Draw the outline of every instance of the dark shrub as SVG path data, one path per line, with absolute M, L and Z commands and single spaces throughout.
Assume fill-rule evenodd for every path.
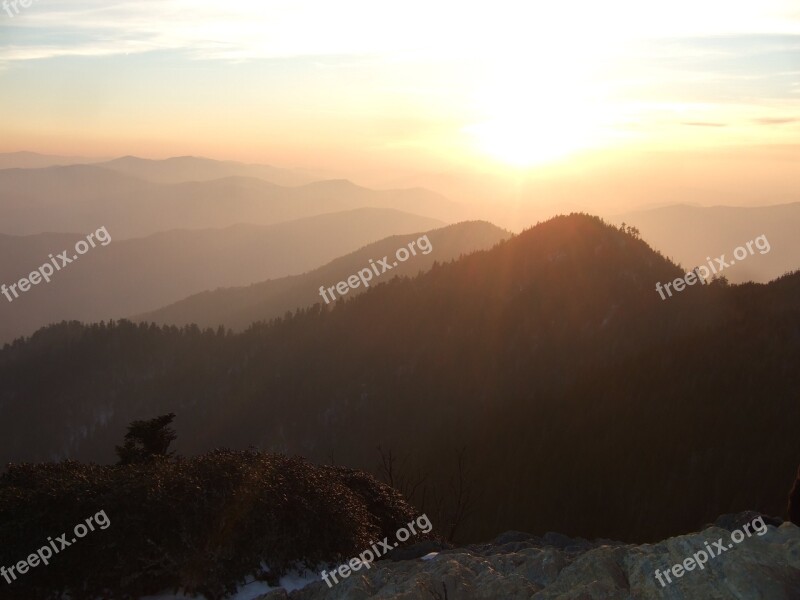
M 71 540 L 74 526 L 103 510 L 112 523 L 106 530 L 97 529 L 53 557 L 49 566 L 40 565 L 8 585 L 2 579 L 3 597 L 27 600 L 57 598 L 64 592 L 77 600 L 102 597 L 125 599 L 180 588 L 216 599 L 235 590 L 248 574 L 263 577 L 276 578 L 298 563 L 313 568 L 323 562 L 344 560 L 369 548 L 371 542 L 390 535 L 417 515 L 397 492 L 362 473 L 342 468 L 318 467 L 301 459 L 255 452 L 220 450 L 201 456 L 173 461 L 161 458 L 147 463 L 111 466 L 86 465 L 73 462 L 11 465 L 0 480 L 0 565 L 14 565 L 65 532 Z

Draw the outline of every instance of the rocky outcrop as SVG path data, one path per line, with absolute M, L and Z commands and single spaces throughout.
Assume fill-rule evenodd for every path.
M 789 520 L 800 527 L 800 468 L 799 466 L 796 479 L 790 492 L 788 510 L 789 516 Z
M 731 543 L 731 530 L 751 520 L 747 513 L 723 518 L 700 532 L 674 537 L 655 544 L 630 545 L 606 540 L 589 541 L 552 534 L 541 537 L 515 532 L 505 533 L 489 544 L 445 550 L 426 560 L 380 561 L 367 571 L 363 569 L 330 589 L 321 581 L 287 595 L 273 592 L 269 599 L 310 600 L 422 599 L 427 600 L 652 600 L 797 600 L 800 596 L 800 528 L 789 522 L 774 526 L 775 520 L 764 519 L 766 529 L 762 536 L 755 533 L 736 544 Z M 663 573 L 708 547 L 714 548 L 720 538 L 726 550 L 708 561 L 702 570 L 695 568 L 661 587 L 654 574 L 657 568 Z

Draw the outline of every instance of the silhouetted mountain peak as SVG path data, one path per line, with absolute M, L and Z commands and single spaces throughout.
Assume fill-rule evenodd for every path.
M 516 525 L 527 530 L 652 539 L 687 527 L 725 503 L 756 504 L 764 495 L 785 506 L 787 473 L 793 473 L 798 407 L 798 274 L 767 285 L 697 285 L 663 301 L 654 286 L 683 271 L 653 250 L 631 230 L 624 231 L 584 214 L 555 217 L 493 247 L 435 264 L 428 271 L 384 278 L 365 292 L 331 306 L 318 302 L 250 327 L 242 332 L 119 322 L 84 325 L 72 322 L 51 326 L 0 350 L 0 458 L 19 461 L 57 456 L 105 461 L 130 420 L 171 412 L 183 415 L 177 451 L 190 455 L 218 446 L 245 448 L 251 445 L 372 468 L 379 444 L 411 457 L 411 470 L 446 491 L 454 475 L 442 461 L 457 448 L 469 448 L 474 489 L 491 490 L 487 499 L 476 498 L 476 511 L 487 517 L 464 535 L 483 535 Z M 308 282 L 311 294 L 355 272 L 350 264 Z M 211 294 L 221 305 L 239 302 L 235 294 Z M 392 239 L 371 259 L 399 247 Z M 753 485 L 741 488 L 742 468 Z M 689 500 L 675 504 L 672 488 Z M 769 432 L 770 444 L 752 433 Z M 434 240 L 431 258 L 443 246 Z M 356 268 L 367 267 L 359 255 Z

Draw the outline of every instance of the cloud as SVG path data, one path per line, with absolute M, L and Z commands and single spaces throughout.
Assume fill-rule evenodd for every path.
M 228 60 L 406 52 L 423 49 L 431 53 L 488 52 L 493 41 L 542 39 L 553 47 L 591 38 L 598 51 L 613 38 L 674 35 L 725 34 L 750 31 L 800 33 L 800 23 L 790 0 L 707 0 L 699 5 L 695 0 L 675 0 L 655 18 L 651 7 L 635 0 L 608 0 L 603 4 L 582 0 L 565 0 L 561 3 L 523 3 L 516 0 L 497 0 L 489 5 L 442 0 L 407 0 L 402 3 L 389 3 L 372 0 L 293 0 L 289 2 L 242 0 L 227 3 L 216 0 L 52 0 L 36 2 L 15 18 L 0 20 L 0 59 L 15 60 L 53 56 L 78 55 L 89 56 L 160 50 L 185 50 L 200 58 Z M 618 23 L 618 14 L 626 15 L 624 28 Z M 566 40 L 561 33 L 569 30 Z
M 794 118 L 759 118 L 754 120 L 755 122 L 762 125 L 778 125 L 794 123 L 800 121 L 800 119 Z
M 727 127 L 727 123 L 709 122 L 695 121 L 693 122 L 682 122 L 681 125 L 700 127 Z

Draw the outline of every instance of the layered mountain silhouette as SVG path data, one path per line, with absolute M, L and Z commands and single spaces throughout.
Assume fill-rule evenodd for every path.
M 157 160 L 145 159 L 132 156 L 128 156 L 97 164 L 97 166 L 156 183 L 202 182 L 233 177 L 240 177 L 261 179 L 282 186 L 297 186 L 311 183 L 315 180 L 311 175 L 299 170 L 283 169 L 267 165 L 247 164 L 231 161 L 221 161 L 205 158 L 188 156 Z
M 136 316 L 132 320 L 179 326 L 194 324 L 204 328 L 223 326 L 239 332 L 255 322 L 273 319 L 297 308 L 304 308 L 322 301 L 319 291 L 320 286 L 330 287 L 369 266 L 369 261 L 394 255 L 398 248 L 407 247 L 409 241 L 418 239 L 421 234 L 393 236 L 371 244 L 307 273 L 262 282 L 248 286 L 205 291 L 155 311 Z M 508 232 L 485 222 L 466 222 L 426 232 L 433 249 L 427 254 L 420 253 L 412 259 L 395 266 L 386 274 L 371 281 L 371 287 L 385 282 L 395 276 L 412 276 L 429 269 L 436 262 L 448 262 L 472 251 L 487 249 L 509 236 Z M 362 286 L 348 292 L 348 297 L 352 297 L 368 289 Z
M 203 163 L 158 161 L 152 162 L 121 159 L 105 166 L 89 165 L 58 166 L 36 169 L 0 169 L 0 234 L 23 235 L 60 231 L 88 232 L 104 226 L 118 239 L 140 237 L 178 228 L 189 229 L 219 228 L 244 223 L 259 225 L 272 224 L 316 215 L 368 207 L 400 210 L 448 222 L 461 220 L 462 209 L 434 192 L 423 189 L 371 190 L 344 180 L 321 181 L 294 187 L 281 186 L 252 176 L 227 176 L 206 181 L 187 180 L 176 183 L 164 183 L 190 177 L 199 177 L 199 171 L 207 171 L 209 176 L 224 173 L 226 168 L 209 168 Z M 242 171 L 269 174 L 269 169 L 254 168 Z M 137 175 L 153 177 L 152 182 Z
M 219 229 L 175 230 L 135 239 L 116 240 L 112 229 L 108 229 L 112 239 L 106 246 L 98 245 L 54 275 L 49 283 L 40 283 L 12 302 L 0 295 L 0 343 L 31 333 L 41 326 L 66 319 L 90 321 L 121 317 L 156 308 L 198 292 L 219 287 L 249 284 L 266 279 L 306 272 L 375 240 L 398 234 L 425 231 L 443 224 L 439 221 L 389 209 L 364 208 L 302 219 L 273 225 L 237 225 Z M 0 283 L 14 284 L 64 250 L 69 250 L 68 257 L 73 256 L 76 242 L 86 234 L 40 234 L 28 236 L 0 236 Z
M 0 153 L 0 169 L 33 169 L 49 167 L 61 165 L 89 164 L 99 162 L 99 159 L 82 157 L 68 156 L 48 155 L 26 151 L 18 151 L 20 152 Z
M 765 283 L 797 267 L 800 256 L 800 239 L 796 225 L 800 220 L 800 202 L 779 205 L 750 207 L 716 206 L 710 207 L 675 205 L 631 212 L 613 217 L 615 223 L 625 222 L 638 228 L 644 238 L 656 248 L 689 270 L 725 253 L 727 260 L 732 259 L 734 250 L 761 235 L 765 235 L 770 245 L 769 253 L 758 252 L 723 272 L 728 281 L 739 283 L 749 281 Z
M 131 420 L 175 411 L 179 452 L 195 454 L 217 446 L 244 448 L 249 445 L 372 470 L 378 461 L 376 446 L 402 457 L 403 478 L 414 483 L 413 501 L 434 511 L 440 499 L 470 497 L 461 536 L 484 538 L 508 528 L 646 541 L 700 526 L 721 514 L 747 508 L 780 515 L 796 468 L 800 343 L 800 272 L 787 275 L 767 285 L 695 285 L 663 302 L 654 287 L 684 272 L 635 236 L 587 215 L 572 215 L 547 221 L 493 247 L 432 268 L 414 278 L 396 278 L 331 308 L 319 304 L 239 333 L 116 322 L 91 325 L 64 322 L 0 350 L 0 458 L 15 461 L 70 457 L 110 462 L 110 449 Z M 459 480 L 453 480 L 453 456 L 459 456 Z

